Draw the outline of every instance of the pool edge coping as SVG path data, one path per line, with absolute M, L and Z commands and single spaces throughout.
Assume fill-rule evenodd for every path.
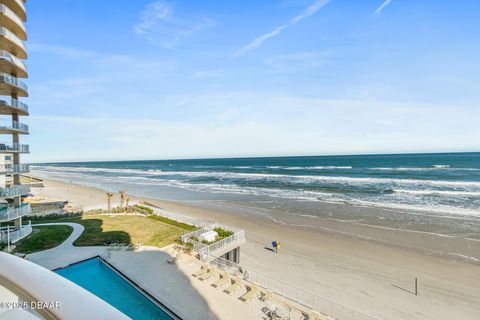
M 94 259 L 98 259 L 106 265 L 122 278 L 158 307 L 164 311 L 170 317 L 175 320 L 183 320 L 181 317 L 160 301 L 151 294 L 145 289 L 127 276 L 117 268 L 99 255 L 95 255 L 95 256 L 77 261 L 66 266 L 61 267 L 50 270 L 53 272 L 67 268 L 86 261 Z M 99 297 L 101 299 L 104 301 L 103 299 Z

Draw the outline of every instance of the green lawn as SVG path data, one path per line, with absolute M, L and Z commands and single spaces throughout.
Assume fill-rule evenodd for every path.
M 190 226 L 185 225 L 185 228 L 158 220 L 143 216 L 130 216 L 120 215 L 116 216 L 100 215 L 85 215 L 87 216 L 62 219 L 50 220 L 42 220 L 41 223 L 52 222 L 73 222 L 81 224 L 85 227 L 85 231 L 73 244 L 77 246 L 99 246 L 115 242 L 119 243 L 132 244 L 140 243 L 153 246 L 163 247 L 172 243 L 182 234 L 186 232 Z
M 23 239 L 16 243 L 16 247 L 14 252 L 19 252 L 28 254 L 35 252 L 49 249 L 57 246 L 67 239 L 73 231 L 73 228 L 69 226 L 63 226 L 42 226 L 34 227 L 32 233 L 27 237 Z

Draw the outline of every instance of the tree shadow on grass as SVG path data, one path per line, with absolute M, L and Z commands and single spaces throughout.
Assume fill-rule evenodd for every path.
M 103 221 L 99 219 L 87 219 L 79 218 L 76 222 L 84 226 L 85 228 L 84 232 L 80 236 L 80 237 L 72 243 L 76 246 L 100 246 L 109 245 L 114 243 L 125 244 L 131 244 L 131 237 L 127 232 L 123 231 L 103 231 L 102 224 L 103 226 Z

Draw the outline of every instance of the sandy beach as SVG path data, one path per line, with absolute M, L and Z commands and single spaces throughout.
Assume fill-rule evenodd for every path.
M 136 199 L 147 201 L 169 211 L 212 220 L 245 229 L 248 241 L 241 249 L 241 264 L 246 268 L 258 271 L 353 308 L 373 315 L 383 319 L 480 319 L 480 264 L 441 256 L 425 254 L 412 249 L 349 237 L 299 226 L 295 227 L 276 223 L 262 216 L 254 217 L 244 214 L 239 210 L 227 210 L 223 205 L 215 206 L 209 203 L 208 208 L 180 202 L 164 201 L 156 199 Z M 45 179 L 45 188 L 33 190 L 36 196 L 50 200 L 68 200 L 72 207 L 85 210 L 107 206 L 105 192 L 99 189 Z M 283 244 L 278 255 L 267 249 L 273 239 L 279 241 Z M 415 278 L 418 278 L 418 296 L 412 294 Z

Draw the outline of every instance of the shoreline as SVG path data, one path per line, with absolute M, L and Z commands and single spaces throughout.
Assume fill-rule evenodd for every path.
M 159 206 L 170 204 L 175 206 L 178 211 L 189 211 L 193 208 L 202 208 L 206 210 L 212 210 L 228 216 L 246 213 L 244 216 L 255 219 L 265 219 L 277 225 L 284 225 L 288 227 L 299 229 L 308 229 L 338 237 L 345 237 L 349 239 L 367 241 L 414 251 L 429 255 L 435 255 L 445 258 L 480 264 L 480 239 L 434 232 L 425 230 L 405 229 L 393 226 L 371 224 L 358 221 L 321 216 L 300 214 L 289 214 L 276 209 L 270 209 L 255 206 L 250 203 L 242 203 L 220 200 L 181 200 L 161 199 L 144 196 L 128 195 L 132 201 L 154 202 Z M 86 190 L 91 190 L 89 200 L 82 198 L 76 206 L 81 210 L 87 210 L 105 207 L 106 203 L 104 194 L 108 191 L 99 187 L 67 182 L 62 178 L 47 177 L 44 181 L 55 181 L 62 184 L 63 188 L 55 188 L 56 192 L 51 192 L 46 196 L 50 199 L 53 195 L 56 200 L 64 200 L 75 194 L 71 192 L 82 192 Z M 118 206 L 120 202 L 115 196 L 112 201 L 112 206 Z M 319 205 L 320 211 L 329 209 Z M 70 199 L 70 203 L 75 204 L 75 200 Z M 346 210 L 352 206 L 345 205 Z M 59 198 L 59 193 L 64 196 Z
M 414 249 L 409 249 L 365 239 L 361 240 L 346 236 L 316 229 L 283 225 L 270 221 L 267 217 L 259 215 L 255 217 L 241 210 L 226 210 L 224 205 L 217 203 L 209 203 L 207 207 L 192 206 L 192 203 L 168 201 L 138 197 L 129 198 L 149 202 L 166 210 L 216 221 L 245 229 L 247 233 L 247 244 L 242 247 L 241 263 L 246 267 L 267 274 L 357 309 L 387 319 L 403 318 L 408 319 L 442 319 L 449 315 L 454 318 L 461 314 L 466 319 L 480 318 L 480 307 L 476 304 L 480 299 L 480 265 L 476 263 L 423 254 Z M 37 194 L 45 198 L 63 197 L 76 206 L 106 206 L 105 192 L 101 189 L 45 179 L 46 188 Z M 411 287 L 412 278 L 419 276 L 421 296 L 414 298 L 422 301 L 422 316 L 418 317 L 418 302 L 411 301 L 412 295 L 392 287 L 396 285 L 405 288 Z M 266 249 L 274 239 L 283 242 L 281 251 L 277 256 Z M 444 306 L 453 299 L 457 303 L 455 308 Z

